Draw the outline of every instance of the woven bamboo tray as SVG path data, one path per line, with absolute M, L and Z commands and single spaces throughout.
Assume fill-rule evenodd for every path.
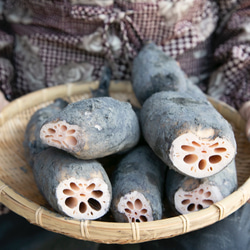
M 205 227 L 225 218 L 245 204 L 250 197 L 250 144 L 245 137 L 245 123 L 237 112 L 225 104 L 214 100 L 210 98 L 209 99 L 215 107 L 233 126 L 238 147 L 236 159 L 239 189 L 221 201 L 205 209 L 185 215 L 182 215 L 151 222 L 137 223 L 118 223 L 105 218 L 101 220 L 91 221 L 80 221 L 65 217 L 53 211 L 41 195 L 36 186 L 31 169 L 25 160 L 23 146 L 24 132 L 30 117 L 36 110 L 49 104 L 56 98 L 62 97 L 71 102 L 76 101 L 82 98 L 87 98 L 91 97 L 91 90 L 98 88 L 98 81 L 86 84 L 68 84 L 41 90 L 22 97 L 12 102 L 0 113 L 0 202 L 5 205 L 14 212 L 28 220 L 31 223 L 51 231 L 79 239 L 102 243 L 112 243 L 119 244 L 144 242 L 172 237 Z M 129 101 L 135 106 L 139 106 L 129 82 L 112 82 L 110 90 L 110 95 L 115 98 L 120 100 Z

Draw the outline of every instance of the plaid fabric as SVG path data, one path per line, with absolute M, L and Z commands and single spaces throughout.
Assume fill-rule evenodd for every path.
M 222 100 L 239 109 L 243 102 L 250 100 L 249 67 L 250 50 L 249 43 L 250 39 L 249 30 L 250 5 L 249 0 L 238 1 L 234 0 L 207 1 L 203 0 L 143 0 L 122 0 L 110 1 L 110 5 L 102 4 L 102 0 L 94 1 L 92 5 L 86 4 L 84 0 L 42 0 L 19 0 L 0 0 L 0 88 L 10 101 L 27 93 L 46 87 L 78 81 L 90 81 L 99 79 L 104 65 L 109 64 L 113 71 L 113 79 L 130 80 L 130 69 L 132 60 L 146 41 L 154 41 L 166 54 L 175 58 L 191 80 L 211 95 Z
M 215 62 L 219 67 L 214 72 L 209 85 L 209 89 L 208 93 L 212 96 L 221 100 L 233 106 L 237 109 L 239 109 L 243 103 L 250 100 L 250 48 L 250 38 L 249 34 L 250 28 L 250 5 L 249 1 L 242 1 L 240 5 L 237 6 L 236 10 L 227 17 L 227 22 L 224 22 L 219 28 L 216 34 L 216 40 L 217 42 L 214 54 Z

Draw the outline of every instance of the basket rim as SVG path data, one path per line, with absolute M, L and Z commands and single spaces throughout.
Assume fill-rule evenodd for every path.
M 163 219 L 155 221 L 139 223 L 135 222 L 131 223 L 112 222 L 95 220 L 88 221 L 88 220 L 83 221 L 70 218 L 49 210 L 21 195 L 1 180 L 0 181 L 0 201 L 11 210 L 26 219 L 31 223 L 41 227 L 47 230 L 62 234 L 75 238 L 85 240 L 110 244 L 118 244 L 137 243 L 173 237 L 179 235 L 205 227 L 225 218 L 234 212 L 246 203 L 250 197 L 250 176 L 237 190 L 222 200 L 205 209 L 187 214 Z M 70 83 L 36 91 L 21 97 L 8 104 L 0 114 L 0 126 L 15 115 L 27 108 L 61 97 L 66 97 L 87 92 L 90 92 L 98 87 L 98 81 L 83 84 L 75 83 Z M 224 107 L 230 111 L 228 112 L 236 115 L 239 120 L 235 125 L 243 132 L 245 124 L 237 111 L 223 102 L 216 100 L 208 96 L 209 101 L 217 108 Z M 123 92 L 134 93 L 130 81 L 111 81 L 110 90 L 114 92 Z M 115 231 L 120 235 L 118 237 L 111 234 Z M 195 222 L 199 221 L 199 227 Z M 231 199 L 235 200 L 232 205 Z

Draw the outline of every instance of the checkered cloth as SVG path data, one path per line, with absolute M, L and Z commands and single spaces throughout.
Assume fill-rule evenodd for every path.
M 99 79 L 104 66 L 109 65 L 112 69 L 113 79 L 130 80 L 131 62 L 146 41 L 153 41 L 168 55 L 176 59 L 189 78 L 206 92 L 215 97 L 224 101 L 238 109 L 246 101 L 250 100 L 250 44 L 250 4 L 249 0 L 206 0 L 105 0 L 93 0 L 91 6 L 87 0 L 57 0 L 53 1 L 23 0 L 0 0 L 0 88 L 8 99 L 12 100 L 27 93 L 47 87 L 78 81 L 91 81 Z

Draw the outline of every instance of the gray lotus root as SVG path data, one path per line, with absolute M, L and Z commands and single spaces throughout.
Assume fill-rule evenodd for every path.
M 47 145 L 61 149 L 71 154 L 80 159 L 96 159 L 122 151 L 125 151 L 135 146 L 139 140 L 140 134 L 140 130 L 138 118 L 132 108 L 131 104 L 127 102 L 122 102 L 109 97 L 100 97 L 98 98 L 94 98 L 84 99 L 70 104 L 60 112 L 49 118 L 43 125 L 40 132 L 40 137 L 43 143 Z
M 111 210 L 115 220 L 119 222 L 144 222 L 162 219 L 162 206 L 163 192 L 165 177 L 166 166 L 153 152 L 148 146 L 138 146 L 126 154 L 119 163 L 112 176 L 112 191 L 113 195 L 111 205 Z
M 180 171 L 187 174 L 187 175 L 199 178 L 203 178 L 209 175 L 210 173 L 215 174 L 221 170 L 221 166 L 225 166 L 229 164 L 232 160 L 235 154 L 235 149 L 231 143 L 227 140 L 220 138 L 216 137 L 215 139 L 211 140 L 200 139 L 199 137 L 192 133 L 185 133 L 175 139 L 172 144 L 170 150 L 170 158 L 174 165 L 178 167 Z M 215 136 L 212 129 L 206 132 L 211 133 L 211 137 Z M 207 137 L 209 138 L 209 134 Z
M 175 207 L 177 211 L 181 214 L 185 214 L 203 209 L 208 207 L 214 203 L 219 201 L 223 199 L 223 197 L 218 187 L 214 186 L 211 186 L 207 184 L 203 183 L 197 188 L 191 191 L 185 191 L 181 188 L 176 192 L 174 197 Z
M 109 207 L 109 202 L 111 199 L 107 184 L 103 180 L 99 178 L 94 178 L 89 180 L 81 179 L 80 180 L 72 177 L 72 178 L 62 181 L 58 186 L 56 190 L 56 194 L 58 202 L 65 214 L 73 218 L 78 219 L 89 219 L 91 220 L 96 219 L 104 215 L 108 211 Z
M 194 178 L 183 175 L 173 170 L 169 170 L 168 172 L 165 186 L 166 190 L 166 194 L 170 203 L 171 207 L 180 214 L 184 214 L 200 210 L 206 208 L 228 196 L 230 194 L 237 189 L 237 174 L 236 167 L 234 159 L 228 166 L 218 173 L 212 176 L 201 179 Z
M 132 192 L 127 194 L 120 198 L 120 200 L 118 204 L 118 211 L 121 213 L 125 214 L 129 222 L 140 222 L 153 221 L 153 219 L 152 210 L 150 205 L 145 198 L 144 195 L 139 192 L 135 191 Z
M 142 130 L 144 138 L 153 150 L 156 155 L 172 169 L 181 173 L 181 174 L 196 178 L 202 178 L 214 175 L 222 170 L 235 158 L 237 145 L 232 127 L 224 117 L 203 97 L 197 98 L 198 92 L 190 90 L 184 93 L 168 91 L 163 91 L 152 95 L 142 106 L 140 118 L 142 126 Z
M 78 159 L 60 149 L 50 147 L 35 155 L 34 159 L 33 172 L 36 183 L 39 189 L 52 208 L 60 213 L 75 219 L 84 219 L 93 220 L 101 217 L 108 212 L 111 203 L 112 193 L 112 187 L 108 176 L 102 165 L 97 160 L 84 160 Z
M 44 122 L 51 116 L 60 111 L 68 105 L 68 104 L 65 100 L 58 98 L 60 99 L 57 99 L 52 103 L 45 107 L 39 109 L 35 112 L 33 114 L 28 122 L 25 130 L 23 146 L 24 146 L 25 157 L 30 166 L 34 165 L 33 164 L 33 159 L 34 155 L 38 153 L 48 147 L 48 145 L 43 144 L 40 138 L 40 130 Z

